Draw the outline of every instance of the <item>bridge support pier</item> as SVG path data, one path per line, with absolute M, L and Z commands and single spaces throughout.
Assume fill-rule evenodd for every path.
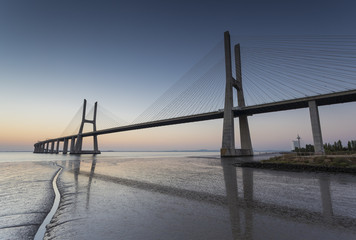
M 94 135 L 93 138 L 94 152 L 96 153 L 100 153 L 99 149 L 98 148 L 98 144 L 97 135 Z
M 245 155 L 249 156 L 253 155 L 253 152 L 251 139 L 249 129 L 248 121 L 247 116 L 240 116 L 239 118 L 240 136 L 241 146 L 241 150 L 244 152 L 242 153 L 245 157 Z
M 318 107 L 316 103 L 316 101 L 310 101 L 308 102 L 310 115 L 312 131 L 314 144 L 314 148 L 315 154 L 324 154 L 324 152 L 322 136 L 320 121 L 318 109 Z
M 88 120 L 85 118 L 86 112 L 86 100 L 84 99 L 82 119 L 81 125 L 77 136 L 72 136 L 71 139 L 67 137 L 52 139 L 41 142 L 34 143 L 34 153 L 54 153 L 58 154 L 59 152 L 60 142 L 63 141 L 63 154 L 67 154 L 68 150 L 69 140 L 71 140 L 70 150 L 70 154 L 99 154 L 101 153 L 98 148 L 98 142 L 97 135 L 93 134 L 93 147 L 94 149 L 90 151 L 86 151 L 82 150 L 83 138 L 83 129 L 85 123 L 89 123 L 93 124 L 93 130 L 94 134 L 97 131 L 96 126 L 97 104 L 97 101 L 94 106 L 94 113 L 93 120 Z
M 38 153 L 39 151 L 39 144 L 37 143 L 38 144 L 34 144 L 34 153 Z
M 73 149 L 71 148 L 71 154 L 98 154 L 102 153 L 98 150 L 98 146 L 97 135 L 94 135 L 93 138 L 93 146 L 94 150 L 92 151 L 83 151 L 82 148 L 83 138 L 82 134 L 85 122 L 86 123 L 94 124 L 93 125 L 93 130 L 95 133 L 96 129 L 96 122 L 97 106 L 97 102 L 95 102 L 93 120 L 88 120 L 85 118 L 86 112 L 86 99 L 84 99 L 83 109 L 82 120 L 80 128 L 78 133 L 76 143 L 74 147 L 74 141 L 72 141 Z
M 43 143 L 36 144 L 38 145 L 38 153 L 43 153 L 44 151 L 44 147 Z
M 75 152 L 75 137 L 72 137 L 71 140 L 70 154 L 74 154 Z
M 67 154 L 68 150 L 68 139 L 66 138 L 64 139 L 63 148 L 63 154 Z
M 34 144 L 34 153 L 45 153 L 47 151 L 48 153 L 48 144 L 50 143 L 46 142 L 39 143 L 41 142 Z
M 78 134 L 77 139 L 75 146 L 75 154 L 80 154 L 82 151 L 82 138 L 81 134 L 82 133 Z
M 54 141 L 51 141 L 51 146 L 50 153 L 54 153 Z
M 55 153 L 58 154 L 59 153 L 59 149 L 60 141 L 58 138 L 56 145 L 56 149 Z
M 230 37 L 229 32 L 225 32 L 224 35 L 225 57 L 226 82 L 224 112 L 223 135 L 221 153 L 221 157 L 248 156 L 253 155 L 253 151 L 252 147 L 247 116 L 239 116 L 240 135 L 241 145 L 241 149 L 235 149 L 234 119 L 233 106 L 233 88 L 237 89 L 238 107 L 244 107 L 245 105 L 242 84 L 241 68 L 240 45 L 235 45 L 234 51 L 235 55 L 236 73 L 236 79 L 233 78 L 232 73 L 231 54 Z
M 46 142 L 45 152 L 48 153 L 49 147 L 49 142 Z

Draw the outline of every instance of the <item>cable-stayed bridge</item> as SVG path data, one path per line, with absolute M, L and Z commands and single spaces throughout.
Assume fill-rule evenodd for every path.
M 115 117 L 97 103 L 86 114 L 86 100 L 66 129 L 60 137 L 49 139 L 35 143 L 34 153 L 59 153 L 60 144 L 63 143 L 62 152 L 74 154 L 90 153 L 99 154 L 97 135 L 177 124 L 223 118 L 223 136 L 221 152 L 222 156 L 253 155 L 252 144 L 248 123 L 248 117 L 256 114 L 302 108 L 309 108 L 315 149 L 316 153 L 323 153 L 323 143 L 318 110 L 318 106 L 356 101 L 356 36 L 347 35 L 341 36 L 282 36 L 230 37 L 229 33 L 225 32 L 224 41 L 219 43 L 199 62 L 192 68 L 145 111 L 131 123 L 127 123 Z M 239 118 L 241 149 L 235 149 L 234 122 L 235 117 Z M 83 137 L 93 137 L 93 151 L 82 151 L 82 141 Z M 231 50 L 231 40 L 238 43 Z

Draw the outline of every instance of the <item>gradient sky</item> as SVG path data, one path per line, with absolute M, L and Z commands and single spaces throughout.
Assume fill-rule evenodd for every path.
M 85 98 L 92 102 L 97 101 L 119 117 L 130 122 L 143 111 L 183 75 L 223 38 L 224 30 L 237 35 L 356 34 L 356 1 L 303 1 L 208 1 L 119 1 L 32 1 L 2 0 L 0 7 L 0 150 L 32 150 L 35 141 L 59 136 L 70 121 Z M 99 137 L 100 149 L 131 150 L 212 149 L 219 149 L 221 145 L 222 119 L 205 122 L 119 133 Z M 289 150 L 297 134 L 301 135 L 303 144 L 312 143 L 312 138 L 308 109 L 256 115 L 249 118 L 254 149 L 280 149 Z M 319 108 L 324 142 L 356 139 L 356 103 L 350 103 Z

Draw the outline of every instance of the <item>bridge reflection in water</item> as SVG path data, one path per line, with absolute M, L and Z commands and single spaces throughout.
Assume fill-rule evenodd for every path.
M 320 199 L 322 207 L 321 213 L 307 210 L 289 207 L 278 205 L 278 203 L 272 204 L 265 203 L 262 201 L 254 200 L 254 192 L 253 179 L 254 169 L 250 168 L 242 168 L 243 197 L 242 198 L 238 196 L 238 190 L 236 169 L 232 165 L 230 159 L 222 159 L 222 164 L 226 189 L 227 198 L 229 207 L 232 231 L 234 239 L 253 239 L 254 225 L 254 214 L 259 214 L 263 213 L 269 215 L 280 218 L 286 218 L 289 220 L 294 218 L 299 222 L 303 222 L 308 223 L 312 218 L 314 224 L 320 224 L 330 226 L 339 221 L 339 219 L 333 217 L 333 213 L 330 186 L 330 180 L 328 176 L 322 175 L 319 176 L 320 192 Z M 355 219 L 350 218 L 346 220 L 350 223 L 355 223 Z
M 91 160 L 83 160 L 79 157 L 73 161 L 62 162 L 66 170 L 66 174 L 74 174 L 73 195 L 70 201 L 73 208 L 71 215 L 72 220 L 76 221 L 77 217 L 83 215 L 83 211 L 93 219 L 98 209 L 98 205 L 106 204 L 90 200 L 93 193 L 97 195 L 101 193 L 96 185 L 96 181 L 105 183 L 101 187 L 111 184 L 128 187 L 137 191 L 148 191 L 157 195 L 162 194 L 175 199 L 181 199 L 198 202 L 202 205 L 213 206 L 224 209 L 228 209 L 229 220 L 225 219 L 220 223 L 221 216 L 216 216 L 216 222 L 210 218 L 212 226 L 230 222 L 231 236 L 226 235 L 221 239 L 263 239 L 308 239 L 308 236 L 332 238 L 337 235 L 339 239 L 347 239 L 351 236 L 356 236 L 356 217 L 354 213 L 342 215 L 340 210 L 345 206 L 338 206 L 344 200 L 333 194 L 331 182 L 342 181 L 343 177 L 319 173 L 302 173 L 284 172 L 247 168 L 237 168 L 232 164 L 236 163 L 236 159 L 227 158 L 221 158 L 221 167 L 215 165 L 211 174 L 220 176 L 217 181 L 225 185 L 226 195 L 207 189 L 205 184 L 199 189 L 193 189 L 184 185 L 167 182 L 151 181 L 139 176 L 134 177 L 116 176 L 107 170 L 119 167 L 114 163 L 107 161 L 97 160 L 97 156 L 91 156 Z M 125 207 L 125 194 L 121 198 L 111 199 L 104 199 L 117 207 Z M 80 206 L 78 198 L 85 193 L 85 210 Z M 172 218 L 180 219 L 188 216 L 180 216 L 179 209 Z M 352 176 L 346 175 L 346 179 L 351 179 L 351 184 L 356 185 L 355 180 Z M 338 209 L 337 214 L 333 211 L 334 203 Z M 139 199 L 144 203 L 153 199 Z M 110 211 L 108 211 L 108 222 L 112 217 Z M 157 221 L 157 216 L 151 216 L 153 222 Z M 196 210 L 192 209 L 192 216 L 187 217 L 194 217 Z M 157 209 L 157 215 L 165 209 Z M 136 209 L 125 209 L 125 211 L 136 211 Z M 140 166 L 133 170 L 139 172 Z M 180 231 L 191 231 L 184 228 Z M 354 207 L 351 201 L 349 207 Z M 214 158 L 212 162 L 220 160 Z M 336 189 L 337 193 L 343 189 Z M 121 215 L 114 218 L 120 219 Z M 185 179 L 188 185 L 189 179 Z M 148 174 L 143 171 L 142 175 Z M 78 224 L 77 227 L 85 225 Z M 346 196 L 346 199 L 353 196 Z M 207 219 L 209 210 L 207 209 Z M 211 182 L 212 186 L 216 183 Z

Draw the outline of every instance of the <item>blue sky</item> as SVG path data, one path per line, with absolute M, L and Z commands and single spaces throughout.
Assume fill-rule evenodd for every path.
M 118 116 L 128 121 L 132 120 L 142 112 L 183 75 L 223 38 L 224 31 L 229 30 L 232 35 L 292 35 L 315 34 L 355 34 L 356 8 L 356 1 L 62 1 L 27 1 L 5 0 L 0 2 L 0 106 L 2 110 L 0 124 L 0 150 L 31 150 L 35 141 L 59 135 L 67 125 L 85 98 L 92 102 L 97 101 Z M 222 125 L 220 120 L 198 124 L 192 124 L 100 137 L 102 149 L 139 150 L 190 149 L 203 148 L 220 149 Z M 290 112 L 253 116 L 251 121 L 254 148 L 259 149 L 287 149 L 298 132 L 306 143 L 311 143 L 309 116 L 307 109 Z M 320 109 L 324 140 L 329 141 L 352 138 L 356 134 L 356 130 L 350 118 L 356 115 L 355 104 L 344 104 Z M 333 127 L 333 113 L 339 108 L 344 119 L 343 126 Z M 273 124 L 271 132 L 264 130 L 267 123 Z M 286 123 L 285 129 L 281 130 L 276 127 Z M 193 139 L 187 143 L 186 138 Z

